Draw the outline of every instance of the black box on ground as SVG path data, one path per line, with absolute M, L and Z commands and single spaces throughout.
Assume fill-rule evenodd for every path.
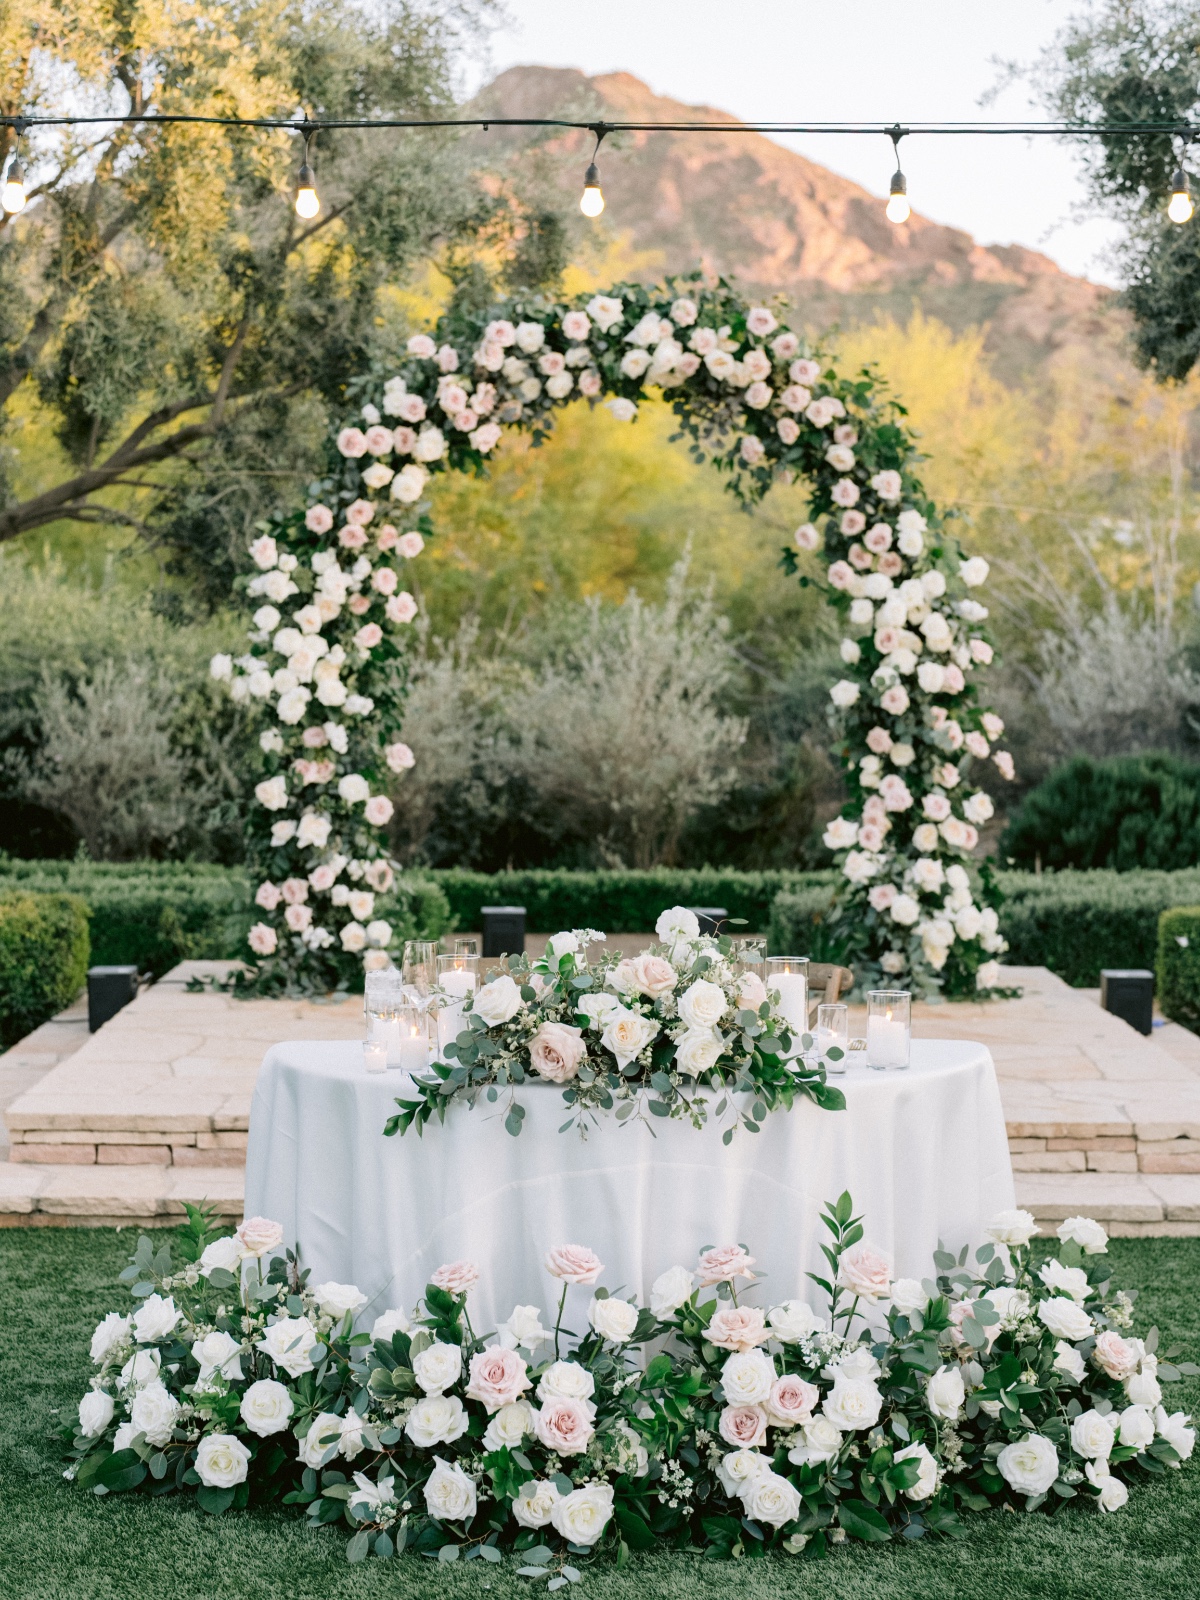
M 522 906 L 485 906 L 481 908 L 482 924 L 482 954 L 484 958 L 523 954 L 525 943 L 526 908 Z
M 138 991 L 138 969 L 135 965 L 94 966 L 87 971 L 88 1011 L 89 1032 L 95 1032 L 136 996 Z
M 1144 969 L 1106 969 L 1101 971 L 1101 1003 L 1104 1009 L 1120 1017 L 1141 1033 L 1148 1036 L 1152 1033 L 1153 1020 L 1154 972 Z

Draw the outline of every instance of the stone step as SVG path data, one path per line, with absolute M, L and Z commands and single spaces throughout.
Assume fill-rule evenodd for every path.
M 224 1167 L 101 1166 L 87 1167 L 0 1163 L 0 1226 L 173 1226 L 184 1216 L 184 1203 L 208 1203 L 222 1220 L 239 1220 L 243 1211 L 243 1170 Z M 1047 1231 L 1068 1216 L 1082 1214 L 1096 1218 L 1113 1236 L 1200 1237 L 1200 1175 L 1113 1174 L 1080 1172 L 1065 1174 L 1016 1174 L 1017 1204 L 1030 1210 Z

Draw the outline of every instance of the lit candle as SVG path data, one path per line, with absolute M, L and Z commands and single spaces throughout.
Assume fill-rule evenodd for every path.
M 423 1070 L 428 1065 L 428 1034 L 423 1022 L 398 1021 L 396 1026 L 400 1029 L 399 1050 L 399 1065 L 403 1071 L 411 1073 Z
M 909 1028 L 907 1023 L 894 1014 L 892 1008 L 886 1008 L 881 1013 L 868 1016 L 867 1035 L 867 1049 L 868 1065 L 878 1068 L 907 1067 L 909 1060 Z
M 438 984 L 443 991 L 459 998 L 448 1003 L 442 1002 L 437 1013 L 437 1046 L 439 1058 L 445 1060 L 445 1046 L 457 1039 L 463 1028 L 465 1012 L 463 1000 L 476 990 L 478 957 L 468 953 L 457 953 L 452 956 L 438 957 Z
M 380 1043 L 384 1048 L 387 1065 L 395 1067 L 399 1064 L 400 1032 L 400 1025 L 398 1017 L 391 1015 L 376 1015 L 371 1017 L 370 1036 L 372 1041 Z
M 766 988 L 777 997 L 776 1010 L 787 1024 L 790 1031 L 798 1037 L 808 1031 L 807 958 L 793 957 L 770 957 L 767 961 Z

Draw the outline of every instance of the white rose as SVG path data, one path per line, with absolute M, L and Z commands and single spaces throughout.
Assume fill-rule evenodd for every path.
M 434 1342 L 412 1357 L 412 1368 L 417 1382 L 426 1394 L 440 1395 L 460 1379 L 462 1368 L 462 1354 L 460 1346 L 439 1342 Z
M 914 1458 L 918 1463 L 918 1480 L 903 1492 L 909 1500 L 920 1501 L 930 1498 L 936 1490 L 938 1482 L 938 1468 L 936 1460 L 924 1444 L 914 1443 L 895 1453 L 893 1459 L 897 1462 Z
M 1025 1246 L 1039 1231 L 1034 1218 L 1028 1211 L 1018 1209 L 1000 1212 L 984 1230 L 988 1237 L 996 1243 L 1014 1246 Z
M 950 1421 L 956 1420 L 965 1401 L 965 1387 L 961 1371 L 958 1367 L 949 1368 L 942 1366 L 928 1380 L 926 1386 L 926 1403 L 932 1414 Z
M 122 1390 L 130 1386 L 138 1387 L 158 1379 L 161 1368 L 161 1355 L 157 1349 L 136 1352 L 125 1364 L 119 1376 L 118 1385 Z
M 243 1394 L 239 1409 L 241 1418 L 248 1430 L 260 1437 L 265 1437 L 284 1431 L 288 1426 L 295 1407 L 292 1396 L 285 1386 L 273 1379 L 260 1379 L 250 1385 Z
M 294 1377 L 314 1369 L 313 1355 L 321 1346 L 316 1332 L 308 1318 L 302 1316 L 297 1318 L 283 1318 L 267 1327 L 257 1345 L 275 1365 Z
M 370 786 L 368 780 L 360 774 L 352 773 L 346 775 L 339 780 L 338 787 L 339 796 L 349 804 L 361 803 L 368 799 L 370 794 Z
M 1085 1364 L 1082 1355 L 1070 1344 L 1060 1339 L 1055 1346 L 1056 1353 L 1053 1368 L 1078 1383 L 1082 1382 L 1086 1374 Z
M 1092 1318 L 1069 1297 L 1057 1296 L 1038 1304 L 1037 1316 L 1055 1337 L 1077 1342 L 1087 1337 L 1093 1332 Z
M 147 1297 L 132 1315 L 135 1338 L 142 1343 L 156 1342 L 168 1338 L 182 1317 L 170 1297 L 165 1298 L 156 1293 Z
M 454 1442 L 466 1432 L 469 1425 L 469 1418 L 461 1400 L 452 1394 L 422 1397 L 409 1413 L 405 1423 L 405 1433 L 418 1448 L 429 1449 L 438 1444 Z
M 650 1307 L 656 1317 L 663 1318 L 682 1307 L 691 1297 L 695 1286 L 695 1275 L 685 1266 L 675 1265 L 655 1279 L 651 1287 Z
M 1111 1453 L 1115 1440 L 1113 1424 L 1103 1415 L 1093 1409 L 1082 1413 L 1073 1420 L 1070 1433 L 1072 1447 L 1079 1455 L 1093 1459 L 1107 1459 Z
M 1085 1302 L 1090 1292 L 1090 1286 L 1087 1275 L 1082 1269 L 1066 1267 L 1057 1258 L 1050 1258 L 1039 1271 L 1039 1277 L 1046 1286 L 1058 1293 L 1066 1294 L 1078 1304 Z
M 1093 1219 L 1082 1216 L 1076 1216 L 1064 1220 L 1057 1230 L 1057 1237 L 1064 1242 L 1071 1241 L 1078 1243 L 1087 1254 L 1105 1253 L 1107 1249 L 1108 1236 L 1104 1228 Z
M 593 1298 L 589 1310 L 589 1320 L 594 1330 L 603 1338 L 615 1343 L 625 1343 L 631 1338 L 638 1320 L 638 1308 L 628 1302 L 614 1297 Z
M 130 1420 L 137 1433 L 144 1434 L 148 1443 L 162 1447 L 170 1442 L 176 1418 L 180 1408 L 179 1404 L 160 1381 L 154 1381 L 139 1389 L 130 1406 Z
M 1085 1471 L 1089 1482 L 1099 1490 L 1098 1503 L 1102 1512 L 1111 1512 L 1122 1508 L 1128 1501 L 1128 1490 L 1125 1484 L 1115 1477 L 1108 1468 L 1108 1463 L 1088 1461 L 1085 1465 Z
M 744 1509 L 750 1518 L 777 1528 L 795 1520 L 799 1516 L 802 1502 L 798 1491 L 786 1477 L 769 1470 L 751 1476 L 743 1485 L 740 1495 Z
M 987 1290 L 986 1297 L 1000 1315 L 1002 1323 L 1009 1324 L 1019 1321 L 1028 1316 L 1030 1308 L 1029 1295 L 1011 1285 L 1000 1285 Z
M 896 1310 L 902 1313 L 923 1312 L 930 1299 L 919 1280 L 908 1278 L 895 1279 L 891 1288 L 891 1301 Z
M 610 1485 L 593 1483 L 560 1497 L 552 1506 L 550 1520 L 556 1531 L 571 1543 L 582 1546 L 592 1546 L 600 1538 L 613 1514 L 614 1491 Z
M 218 1372 L 228 1380 L 241 1380 L 244 1376 L 241 1369 L 241 1343 L 226 1332 L 215 1331 L 192 1343 L 191 1352 L 200 1367 L 199 1380 L 202 1384 L 213 1372 Z
M 78 1411 L 80 1432 L 87 1437 L 97 1437 L 105 1431 L 112 1419 L 115 1411 L 115 1403 L 112 1395 L 103 1390 L 93 1389 L 87 1392 L 80 1401 Z
M 997 1467 L 1003 1477 L 1017 1493 L 1034 1496 L 1046 1493 L 1059 1475 L 1059 1461 L 1057 1451 L 1050 1440 L 1038 1434 L 1030 1434 L 1023 1440 L 1010 1444 L 997 1457 Z
M 514 1520 L 522 1527 L 537 1529 L 547 1526 L 550 1522 L 553 1508 L 561 1497 L 557 1488 L 553 1482 L 534 1479 L 526 1482 L 519 1491 L 513 1502 L 512 1509 Z
M 754 1477 L 771 1469 L 769 1459 L 754 1449 L 744 1448 L 726 1454 L 717 1465 L 716 1472 L 726 1493 L 731 1497 L 740 1496 L 743 1488 Z
M 624 1007 L 618 1007 L 607 1016 L 601 1038 L 601 1044 L 613 1053 L 619 1066 L 624 1066 L 634 1059 L 655 1039 L 659 1031 L 659 1023 Z
M 1121 1445 L 1142 1450 L 1153 1441 L 1155 1435 L 1154 1420 L 1149 1409 L 1143 1404 L 1134 1404 L 1123 1410 L 1119 1415 L 1118 1436 Z
M 823 1403 L 822 1412 L 833 1425 L 844 1432 L 874 1427 L 877 1422 L 882 1404 L 882 1395 L 873 1380 L 862 1378 L 845 1378 L 840 1371 L 835 1378 L 833 1387 Z
M 540 1399 L 558 1398 L 590 1401 L 595 1389 L 595 1382 L 591 1372 L 575 1362 L 560 1359 L 549 1366 L 538 1384 L 537 1392 Z
M 789 1450 L 788 1459 L 796 1465 L 816 1465 L 836 1458 L 843 1446 L 843 1433 L 825 1417 L 819 1416 L 804 1424 L 802 1430 L 802 1442 L 795 1445 Z
M 534 1428 L 532 1407 L 524 1400 L 502 1405 L 491 1417 L 482 1440 L 483 1449 L 493 1451 L 505 1447 L 512 1449 L 518 1448 L 525 1437 L 533 1433 Z
M 241 1245 L 234 1234 L 216 1240 L 205 1248 L 199 1262 L 201 1274 L 206 1277 L 214 1270 L 218 1269 L 234 1273 L 238 1271 L 244 1254 Z
M 960 563 L 960 574 L 964 583 L 969 587 L 979 586 L 986 582 L 988 577 L 990 568 L 988 563 L 983 557 L 973 557 Z
M 214 1488 L 231 1488 L 245 1480 L 251 1454 L 248 1448 L 233 1436 L 221 1433 L 205 1434 L 201 1440 L 196 1452 L 195 1469 L 204 1486 Z
M 593 1027 L 601 1027 L 614 1010 L 620 1009 L 620 1001 L 613 995 L 604 993 L 584 995 L 575 1001 L 575 1009 L 587 1016 Z
M 1162 1399 L 1162 1389 L 1154 1373 L 1143 1371 L 1132 1375 L 1124 1381 L 1124 1386 L 1129 1400 L 1134 1404 L 1152 1408 L 1158 1406 Z M 1080 1368 L 1084 1366 L 1080 1358 Z
M 367 1304 L 367 1298 L 356 1286 L 337 1283 L 331 1281 L 318 1286 L 312 1291 L 322 1312 L 338 1320 L 344 1317 L 348 1312 L 356 1313 Z
M 93 1334 L 90 1347 L 90 1358 L 94 1364 L 100 1365 L 114 1352 L 127 1344 L 131 1337 L 131 1319 L 113 1312 L 108 1314 L 96 1328 Z
M 472 1010 L 490 1027 L 509 1022 L 523 1006 L 518 985 L 510 976 L 504 975 L 481 987 L 476 995 Z
M 372 1340 L 390 1341 L 395 1332 L 411 1333 L 411 1322 L 403 1310 L 397 1308 L 385 1311 L 376 1318 L 373 1324 L 371 1334 Z
M 731 1405 L 752 1405 L 764 1403 L 769 1397 L 777 1375 L 773 1360 L 760 1348 L 732 1354 L 724 1363 L 721 1373 L 721 1386 L 726 1402 Z
M 476 1513 L 477 1501 L 475 1482 L 459 1465 L 453 1465 L 440 1458 L 435 1458 L 435 1466 L 424 1486 L 425 1503 L 430 1516 L 443 1521 L 470 1521 Z
M 710 1030 L 689 1029 L 675 1043 L 675 1060 L 678 1070 L 686 1076 L 696 1077 L 710 1070 L 720 1059 L 723 1049 L 720 1039 Z
M 826 1331 L 828 1327 L 827 1319 L 813 1311 L 806 1302 L 799 1300 L 789 1300 L 768 1311 L 767 1320 L 774 1336 L 782 1343 L 795 1342 L 810 1337 L 813 1333 Z
M 836 682 L 830 689 L 830 697 L 836 708 L 847 709 L 856 703 L 860 694 L 860 686 L 852 681 L 843 679 Z
M 548 1338 L 547 1330 L 542 1326 L 540 1308 L 532 1306 L 516 1305 L 508 1319 L 497 1326 L 497 1333 L 500 1345 L 504 1348 L 514 1349 L 520 1347 L 532 1350 Z
M 1177 1452 L 1182 1460 L 1189 1459 L 1194 1448 L 1195 1436 L 1194 1430 L 1187 1425 L 1188 1417 L 1184 1412 L 1178 1412 L 1168 1415 L 1162 1406 L 1157 1406 L 1154 1416 L 1157 1433 Z
M 662 912 L 656 921 L 655 930 L 659 939 L 666 943 L 689 942 L 699 938 L 699 922 L 693 912 L 681 906 L 676 906 Z
M 695 981 L 679 998 L 678 1005 L 680 1017 L 689 1029 L 705 1030 L 715 1027 L 720 1021 L 727 1007 L 726 996 L 720 986 L 703 979 Z

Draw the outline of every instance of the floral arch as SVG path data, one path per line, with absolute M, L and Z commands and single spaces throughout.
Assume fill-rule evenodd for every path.
M 443 317 L 433 333 L 412 336 L 399 372 L 357 379 L 348 388 L 359 415 L 330 442 L 327 472 L 306 508 L 275 518 L 249 548 L 254 568 L 238 582 L 252 617 L 247 653 L 213 658 L 212 675 L 260 713 L 247 851 L 262 916 L 250 932 L 250 981 L 258 990 L 355 988 L 365 969 L 385 964 L 396 934 L 387 914 L 398 871 L 387 850 L 393 786 L 415 759 L 401 739 L 408 631 L 418 608 L 403 579 L 434 530 L 420 506 L 432 473 L 482 470 L 507 428 L 546 436 L 558 408 L 581 396 L 631 422 L 651 388 L 667 396 L 698 459 L 709 458 L 744 504 L 759 500 L 778 477 L 811 484 L 810 515 L 782 562 L 804 582 L 821 582 L 841 621 L 844 676 L 831 687 L 832 715 L 850 798 L 824 835 L 842 874 L 833 929 L 866 978 L 956 995 L 993 988 L 1001 940 L 990 879 L 971 862 L 992 803 L 970 774 L 990 758 L 1005 778 L 1014 777 L 1000 719 L 980 706 L 975 678 L 994 656 L 977 593 L 988 563 L 965 553 L 915 476 L 916 447 L 900 411 L 869 370 L 847 379 L 768 308 L 749 304 L 723 280 L 713 286 L 695 277 L 647 287 L 625 283 L 578 306 L 514 299 L 479 317 Z M 799 572 L 807 552 L 821 575 Z

